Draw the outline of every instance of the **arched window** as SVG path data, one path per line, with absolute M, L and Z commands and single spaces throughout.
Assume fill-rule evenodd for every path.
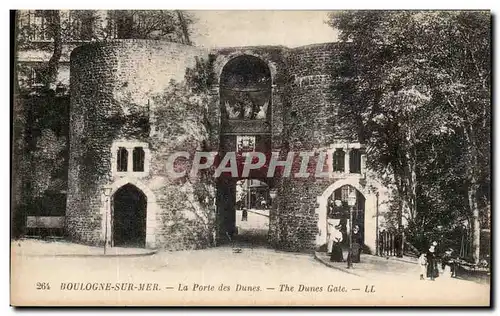
M 117 171 L 120 172 L 125 172 L 127 171 L 128 157 L 128 151 L 123 147 L 119 147 L 117 155 Z
M 133 171 L 136 172 L 142 172 L 144 171 L 144 167 L 145 153 L 142 147 L 135 147 L 133 150 Z
M 341 149 L 336 149 L 336 150 L 333 154 L 333 171 L 336 172 L 343 172 L 345 168 L 345 152 Z
M 222 111 L 222 118 L 224 121 L 229 120 L 260 120 L 267 121 L 270 117 L 271 93 L 272 89 L 271 85 L 272 81 L 270 69 L 264 61 L 259 58 L 253 56 L 243 55 L 235 58 L 229 61 L 224 67 L 221 75 L 220 86 L 220 92 Z

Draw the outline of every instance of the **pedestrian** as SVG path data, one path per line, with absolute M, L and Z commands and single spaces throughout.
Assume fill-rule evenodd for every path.
M 424 276 L 427 274 L 427 260 L 426 253 L 421 253 L 419 257 L 418 261 L 420 276 L 420 280 L 425 280 Z
M 443 272 L 443 276 L 448 277 L 453 277 L 454 272 L 453 255 L 453 249 L 449 248 L 451 249 L 446 250 L 443 255 L 441 259 L 441 267 Z
M 261 199 L 260 203 L 261 209 L 267 209 L 267 203 L 266 201 L 262 196 Z
M 242 213 L 242 221 L 247 221 L 248 219 L 248 210 L 245 208 L 247 207 L 243 208 Z
M 334 244 L 335 224 L 335 219 L 329 218 L 327 220 L 327 254 L 331 254 L 333 245 Z
M 341 244 L 343 240 L 343 236 L 339 225 L 337 225 L 332 227 L 332 230 L 330 234 L 331 246 L 331 250 L 330 261 L 333 262 L 342 262 L 344 261 L 342 249 L 342 245 Z
M 355 263 L 359 263 L 360 261 L 360 255 L 362 250 L 362 246 L 363 242 L 359 226 L 355 225 L 353 228 L 352 237 L 352 262 Z
M 438 270 L 437 261 L 436 250 L 437 242 L 433 242 L 430 247 L 427 253 L 427 263 L 428 261 L 427 268 L 427 276 L 430 280 L 434 281 L 437 276 L 438 278 L 439 274 Z

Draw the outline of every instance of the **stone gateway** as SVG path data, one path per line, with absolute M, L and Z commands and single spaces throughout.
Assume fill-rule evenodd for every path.
M 355 191 L 357 198 L 353 220 L 360 228 L 366 251 L 375 251 L 376 241 L 378 208 L 386 191 L 366 168 L 366 148 L 353 135 L 352 131 L 343 130 L 336 113 L 336 102 L 330 86 L 339 78 L 333 71 L 339 43 L 317 44 L 294 48 L 278 46 L 234 47 L 209 50 L 165 41 L 132 39 L 88 44 L 77 48 L 71 53 L 70 88 L 70 150 L 66 224 L 67 235 L 74 241 L 93 245 L 130 246 L 175 250 L 203 248 L 217 245 L 236 230 L 236 183 L 243 179 L 257 179 L 275 193 L 269 212 L 268 244 L 277 249 L 309 252 L 328 243 L 328 218 L 335 218 L 334 201 L 339 200 L 345 204 L 350 193 Z M 280 153 L 279 161 L 285 161 L 289 152 L 312 152 L 312 161 L 323 155 L 326 159 L 322 170 L 327 176 L 302 178 L 282 177 L 277 173 L 269 177 L 255 169 L 235 178 L 222 173 L 212 186 L 202 186 L 204 179 L 183 183 L 168 176 L 166 160 L 175 152 L 200 150 L 203 145 L 222 155 L 229 152 L 243 152 Z M 215 78 L 211 87 L 201 94 L 212 100 L 206 108 L 198 108 L 182 98 L 166 100 L 159 97 L 167 91 L 176 91 L 176 83 L 183 82 L 187 71 L 195 68 L 199 60 L 211 60 L 210 66 Z M 189 132 L 197 113 L 204 111 L 211 131 Z M 203 187 L 213 194 L 200 199 L 199 192 Z M 292 174 L 306 171 L 299 164 L 290 170 Z M 187 110 L 186 115 L 179 115 L 181 103 Z M 186 123 L 182 129 L 171 127 Z

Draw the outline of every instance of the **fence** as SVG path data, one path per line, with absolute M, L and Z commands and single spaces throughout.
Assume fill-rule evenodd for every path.
M 385 231 L 379 232 L 378 241 L 378 249 L 377 254 L 380 256 L 395 256 L 402 257 L 403 252 L 402 245 L 402 240 L 404 240 L 404 235 L 400 233 L 392 231 L 388 231 L 384 230 Z

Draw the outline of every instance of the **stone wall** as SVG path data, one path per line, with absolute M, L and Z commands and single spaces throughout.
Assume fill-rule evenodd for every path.
M 336 58 L 336 42 L 326 44 L 318 44 L 292 49 L 287 56 L 291 80 L 290 93 L 290 106 L 285 116 L 287 135 L 291 150 L 299 149 L 305 150 L 324 147 L 333 141 L 336 137 L 333 127 L 335 123 L 335 106 L 331 89 L 331 79 L 334 75 L 333 68 Z
M 314 171 L 321 148 L 325 148 L 335 137 L 330 121 L 334 114 L 330 91 L 330 80 L 335 54 L 335 44 L 319 44 L 287 50 L 286 59 L 288 74 L 287 84 L 283 88 L 286 92 L 287 105 L 282 113 L 283 125 L 283 137 L 285 144 L 282 149 L 284 157 L 288 151 L 298 152 L 303 151 L 313 151 L 317 154 L 311 158 L 310 163 Z M 291 177 L 280 179 L 279 184 L 276 205 L 277 232 L 273 237 L 272 243 L 278 248 L 293 251 L 309 251 L 315 248 L 315 239 L 318 232 L 317 227 L 318 220 L 315 210 L 317 196 L 321 194 L 331 180 L 315 178 L 313 173 L 309 178 L 305 179 Z M 299 171 L 299 165 L 295 164 L 291 175 Z

